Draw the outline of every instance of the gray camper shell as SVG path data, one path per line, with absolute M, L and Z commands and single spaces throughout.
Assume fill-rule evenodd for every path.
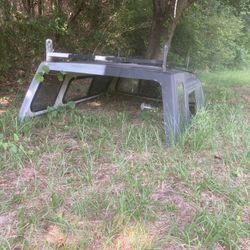
M 47 113 L 49 107 L 57 108 L 66 104 L 71 101 L 77 103 L 96 98 L 105 93 L 112 87 L 115 91 L 128 95 L 143 97 L 154 100 L 161 99 L 163 107 L 164 126 L 166 134 L 166 142 L 168 145 L 181 129 L 182 119 L 187 124 L 190 120 L 191 116 L 204 105 L 204 96 L 201 83 L 193 73 L 175 69 L 168 66 L 166 61 L 167 55 L 167 47 L 165 47 L 164 54 L 164 60 L 148 60 L 133 58 L 129 58 L 106 56 L 99 56 L 63 53 L 54 52 L 52 40 L 48 39 L 46 42 L 46 60 L 40 64 L 24 98 L 19 114 L 19 120 Z

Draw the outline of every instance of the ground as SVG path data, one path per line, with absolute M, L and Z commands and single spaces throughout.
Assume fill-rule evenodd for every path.
M 0 86 L 0 249 L 164 249 L 250 249 L 250 200 L 249 196 L 250 170 L 250 82 L 241 81 L 245 74 L 243 71 L 233 82 L 229 80 L 216 82 L 222 75 L 201 75 L 205 89 L 207 103 L 205 109 L 201 110 L 172 147 L 165 147 L 164 134 L 160 112 L 141 113 L 139 101 L 115 97 L 107 97 L 74 107 L 70 106 L 50 113 L 44 116 L 27 120 L 23 123 L 17 122 L 17 112 L 23 97 L 25 87 L 14 86 L 10 82 Z

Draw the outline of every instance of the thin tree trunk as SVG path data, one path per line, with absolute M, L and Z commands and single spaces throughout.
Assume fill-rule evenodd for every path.
M 28 16 L 31 17 L 34 15 L 34 5 L 33 0 L 22 0 L 23 7 L 25 10 Z
M 71 14 L 68 19 L 68 26 L 70 26 L 73 22 L 74 24 L 74 22 L 78 16 L 82 11 L 83 10 L 80 6 L 75 12 L 71 13 Z
M 67 22 L 68 26 L 72 25 L 75 21 L 79 15 L 84 9 L 87 1 L 85 0 L 81 0 L 81 1 L 79 0 L 77 5 L 73 8 L 73 10 L 70 14 L 68 18 L 68 21 Z
M 42 0 L 38 0 L 38 15 L 41 16 L 43 15 L 43 5 Z
M 57 0 L 53 2 L 55 3 L 54 4 L 57 14 L 61 15 L 62 13 L 62 0 Z

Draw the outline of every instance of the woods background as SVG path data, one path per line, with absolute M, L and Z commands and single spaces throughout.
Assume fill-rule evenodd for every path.
M 0 0 L 0 75 L 1 79 L 12 76 L 20 70 L 27 74 L 34 69 L 44 56 L 44 45 L 46 37 L 54 40 L 57 51 L 120 55 L 121 56 L 145 56 L 153 58 L 161 56 L 161 48 L 164 43 L 172 44 L 169 59 L 172 63 L 185 64 L 189 61 L 191 69 L 204 70 L 212 70 L 228 68 L 241 68 L 248 67 L 250 60 L 250 14 L 249 0 L 234 1 L 226 0 L 205 0 L 201 1 L 185 0 L 177 0 L 177 9 L 175 14 L 176 1 L 156 0 L 75 0 L 70 1 L 62 0 Z

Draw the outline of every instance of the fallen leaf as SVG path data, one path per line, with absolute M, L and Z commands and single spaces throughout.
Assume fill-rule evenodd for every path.
M 214 155 L 214 159 L 223 160 L 221 159 L 223 158 L 218 155 Z

